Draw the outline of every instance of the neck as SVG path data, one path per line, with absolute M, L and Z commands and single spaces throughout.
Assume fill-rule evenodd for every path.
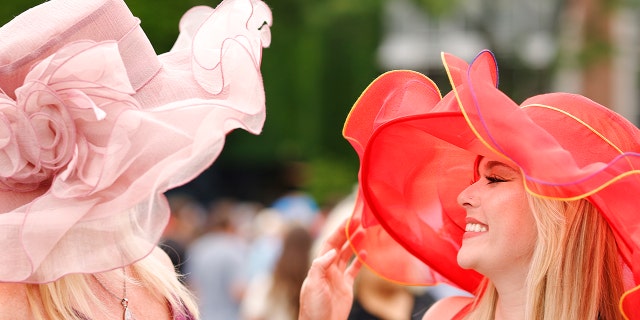
M 497 300 L 495 319 L 498 320 L 524 319 L 525 315 L 527 297 L 526 278 L 526 274 L 513 274 L 503 273 L 498 277 L 494 277 L 491 279 L 495 287 L 498 294 L 498 302 Z
M 495 319 L 498 320 L 524 319 L 525 315 L 525 309 L 526 305 L 525 294 L 520 292 L 510 293 L 503 293 L 499 291 L 498 293 L 499 297 L 497 302 L 495 315 Z

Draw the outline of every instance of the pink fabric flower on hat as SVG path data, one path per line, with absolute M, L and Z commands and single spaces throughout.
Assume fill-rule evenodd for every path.
M 104 141 L 104 132 L 110 132 L 110 121 L 105 121 L 107 114 L 103 108 L 109 108 L 109 117 L 113 117 L 116 109 L 138 108 L 137 103 L 131 96 L 134 92 L 129 81 L 115 42 L 96 43 L 91 41 L 84 41 L 70 44 L 34 66 L 25 79 L 25 83 L 15 91 L 16 97 L 15 101 L 5 95 L 0 98 L 0 105 L 2 109 L 0 134 L 2 163 L 12 165 L 0 168 L 0 189 L 16 191 L 29 191 L 37 189 L 41 183 L 51 180 L 54 175 L 62 173 L 65 177 L 75 173 L 82 179 L 84 170 L 101 159 L 100 148 Z M 91 189 L 95 181 L 84 180 Z

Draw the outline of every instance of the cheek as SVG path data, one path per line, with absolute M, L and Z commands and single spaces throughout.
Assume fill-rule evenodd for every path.
M 523 190 L 516 189 L 511 192 L 503 194 L 500 198 L 496 198 L 494 204 L 494 208 L 503 208 L 493 211 L 500 214 L 492 217 L 492 220 L 489 225 L 500 229 L 500 233 L 505 235 L 508 240 L 528 240 L 524 242 L 534 241 L 537 233 L 536 223 L 526 197 Z
M 511 242 L 515 246 L 519 248 L 518 250 L 524 253 L 533 252 L 537 237 L 537 229 L 536 222 L 525 196 L 523 194 L 519 200 L 510 202 L 512 205 L 511 210 L 508 214 L 511 218 L 505 226 L 505 232 L 509 234 L 506 240 Z

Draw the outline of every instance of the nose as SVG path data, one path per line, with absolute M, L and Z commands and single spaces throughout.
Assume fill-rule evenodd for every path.
M 477 191 L 475 186 L 477 183 L 477 181 L 468 186 L 458 195 L 457 200 L 458 204 L 463 207 L 467 208 L 468 207 L 475 207 L 477 206 L 479 202 L 478 201 L 479 199 L 477 195 Z

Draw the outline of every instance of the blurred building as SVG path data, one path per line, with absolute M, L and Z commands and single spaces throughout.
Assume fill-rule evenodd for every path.
M 507 78 L 525 86 L 532 86 L 531 92 L 567 91 L 582 94 L 617 111 L 635 123 L 639 123 L 638 69 L 639 61 L 639 9 L 630 2 L 615 2 L 604 0 L 582 0 L 572 1 L 550 0 L 531 1 L 525 0 L 468 0 L 450 1 L 452 9 L 432 15 L 422 4 L 429 0 L 387 0 L 385 8 L 385 32 L 377 54 L 381 69 L 410 69 L 420 71 L 431 77 L 444 77 L 439 52 L 446 51 L 469 61 L 482 49 L 489 49 L 497 55 L 502 79 L 505 71 L 513 71 L 513 78 Z M 513 96 L 509 90 L 516 91 L 513 83 L 506 91 L 501 85 L 501 89 Z M 528 90 L 521 89 L 523 97 Z M 436 81 L 441 87 L 446 88 L 443 84 Z

